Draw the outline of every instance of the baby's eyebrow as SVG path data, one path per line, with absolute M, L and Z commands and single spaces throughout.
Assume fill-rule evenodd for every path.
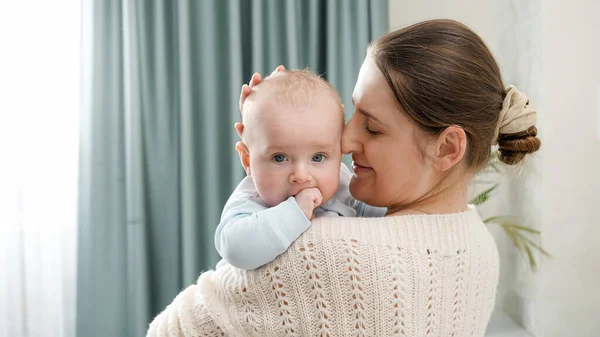
M 337 141 L 334 142 L 330 141 L 325 141 L 318 139 L 314 139 L 303 145 L 296 144 L 290 147 L 288 146 L 283 146 L 274 144 L 267 147 L 264 152 L 270 155 L 277 154 L 291 154 L 298 150 L 298 147 L 302 147 L 305 150 L 311 151 L 313 155 L 319 153 L 325 152 L 332 153 L 336 151 Z
M 276 148 L 267 148 L 266 153 L 266 154 L 270 155 L 279 154 L 287 154 L 282 149 Z

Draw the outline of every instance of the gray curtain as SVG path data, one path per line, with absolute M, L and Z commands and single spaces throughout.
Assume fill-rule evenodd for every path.
M 219 257 L 214 249 L 213 236 L 222 207 L 233 189 L 243 176 L 234 147 L 237 137 L 232 125 L 241 118 L 237 107 L 240 87 L 255 70 L 266 75 L 280 63 L 289 68 L 308 68 L 325 76 L 340 92 L 349 113 L 353 110 L 350 97 L 368 42 L 387 31 L 387 0 L 307 0 L 265 1 L 251 0 L 156 0 L 84 0 L 84 60 L 84 102 L 81 124 L 77 314 L 77 336 L 144 336 L 149 321 L 170 302 L 182 288 L 194 282 L 201 272 L 214 266 Z

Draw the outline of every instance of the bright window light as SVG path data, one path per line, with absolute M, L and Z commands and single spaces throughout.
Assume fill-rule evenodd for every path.
M 0 271 L 0 336 L 74 336 L 75 291 L 78 140 L 80 100 L 80 0 L 63 0 L 59 1 L 0 1 L 0 39 L 2 47 L 0 54 Z

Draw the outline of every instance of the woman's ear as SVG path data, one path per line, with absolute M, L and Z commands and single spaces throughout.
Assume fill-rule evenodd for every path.
M 249 151 L 245 143 L 241 141 L 240 141 L 236 143 L 236 151 L 238 152 L 241 164 L 246 172 L 247 176 L 251 177 L 250 162 L 250 156 Z
M 464 129 L 458 126 L 450 126 L 443 130 L 439 135 L 435 143 L 434 162 L 437 169 L 443 172 L 447 171 L 459 162 L 464 156 L 466 152 L 467 142 L 467 138 Z

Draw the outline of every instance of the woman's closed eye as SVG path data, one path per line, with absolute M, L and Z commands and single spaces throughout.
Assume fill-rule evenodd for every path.
M 370 135 L 374 136 L 376 135 L 380 135 L 381 133 L 380 131 L 374 130 L 370 128 L 368 124 L 365 124 L 364 127 L 365 131 Z
M 327 157 L 325 154 L 322 154 L 321 153 L 313 155 L 312 160 L 314 162 L 320 163 L 324 161 Z
M 276 154 L 271 157 L 272 160 L 278 163 L 282 163 L 283 162 L 288 161 L 288 158 L 283 154 Z

